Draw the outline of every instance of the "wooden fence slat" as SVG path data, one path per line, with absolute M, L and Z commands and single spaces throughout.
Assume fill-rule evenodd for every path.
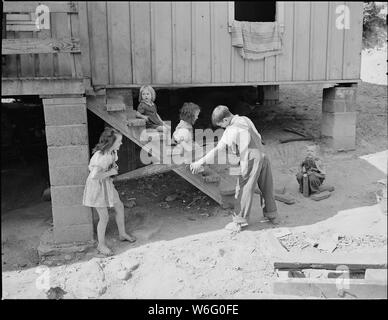
M 34 54 L 43 53 L 76 52 L 80 52 L 79 39 L 50 39 L 28 38 L 24 39 L 2 39 L 2 55 L 21 54 Z
M 191 77 L 191 29 L 187 26 L 191 26 L 191 6 L 184 2 L 172 2 L 173 34 L 173 77 L 174 83 L 191 83 Z
M 44 1 L 40 2 L 34 1 L 3 1 L 3 12 L 6 13 L 10 12 L 14 13 L 35 12 L 37 5 L 42 4 L 48 6 L 51 13 L 57 12 L 64 13 L 76 13 L 78 10 L 76 2 Z
M 107 18 L 109 53 L 109 70 L 110 74 L 109 83 L 113 84 L 126 83 L 132 83 L 131 49 L 130 36 L 129 6 L 129 2 L 107 2 Z

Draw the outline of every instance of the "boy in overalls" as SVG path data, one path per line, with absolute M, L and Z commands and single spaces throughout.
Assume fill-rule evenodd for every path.
M 243 116 L 233 115 L 226 106 L 219 105 L 215 108 L 212 115 L 212 121 L 214 125 L 219 126 L 225 129 L 222 137 L 215 148 L 214 148 L 202 158 L 191 164 L 191 169 L 193 173 L 197 173 L 203 164 L 212 160 L 218 151 L 223 149 L 227 146 L 236 154 L 240 156 L 240 164 L 241 172 L 238 178 L 238 183 L 236 187 L 235 216 L 233 221 L 240 226 L 248 226 L 248 220 L 253 198 L 257 183 L 261 192 L 261 199 L 264 203 L 263 214 L 274 224 L 278 224 L 279 220 L 273 192 L 273 181 L 269 159 L 264 153 L 264 149 L 261 141 L 261 137 L 250 119 Z

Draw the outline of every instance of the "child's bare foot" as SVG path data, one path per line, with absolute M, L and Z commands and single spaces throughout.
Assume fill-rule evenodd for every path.
M 130 241 L 128 242 L 133 243 L 137 240 L 136 237 L 132 236 L 133 235 L 124 234 L 123 235 L 119 235 L 119 240 L 122 241 Z
M 113 254 L 112 250 L 107 247 L 108 246 L 103 245 L 99 245 L 97 248 L 97 251 L 102 254 L 108 256 L 112 255 Z

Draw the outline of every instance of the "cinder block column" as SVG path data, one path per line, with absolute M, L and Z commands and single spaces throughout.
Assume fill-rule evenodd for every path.
M 349 87 L 343 87 L 339 86 L 323 89 L 322 115 L 321 128 L 321 136 L 327 139 L 329 146 L 336 150 L 341 151 L 354 150 L 356 143 L 356 128 L 357 112 L 355 112 L 357 87 L 354 85 Z
M 83 242 L 93 240 L 93 233 L 92 212 L 90 208 L 82 206 L 82 200 L 85 182 L 88 175 L 89 154 L 87 120 L 86 101 L 86 97 L 70 97 L 64 98 L 44 98 L 43 101 L 46 130 L 46 137 L 48 149 L 48 156 L 54 229 L 54 238 L 56 243 Z
M 279 102 L 279 85 L 265 85 L 267 86 L 263 86 L 263 104 L 266 105 L 273 105 Z

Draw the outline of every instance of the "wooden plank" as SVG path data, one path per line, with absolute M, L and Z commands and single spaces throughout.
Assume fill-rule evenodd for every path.
M 87 7 L 87 2 L 79 1 L 79 28 L 80 48 L 82 53 L 81 56 L 82 73 L 85 78 L 91 78 L 91 66 L 89 42 L 89 27 Z
M 29 78 L 25 79 L 21 78 L 2 78 L 2 96 L 29 95 L 58 94 L 84 94 L 85 90 L 83 84 L 83 79 L 66 79 L 44 78 L 46 79 L 38 78 Z
M 311 44 L 310 67 L 310 76 L 311 80 L 324 80 L 326 73 L 326 64 L 327 36 L 328 10 L 329 2 L 312 2 L 312 15 L 311 20 L 312 24 L 311 37 Z
M 342 79 L 343 48 L 344 44 L 344 29 L 338 29 L 336 25 L 336 21 L 337 17 L 336 10 L 337 6 L 345 4 L 343 2 L 329 2 L 329 16 L 330 16 L 328 28 L 329 35 L 328 38 L 327 68 L 328 68 L 327 72 L 328 79 Z
M 151 68 L 151 40 L 150 36 L 151 32 L 150 19 L 150 2 L 130 2 L 130 13 L 131 29 L 132 57 L 133 79 L 133 83 L 140 84 L 150 84 L 152 79 Z
M 124 181 L 128 180 L 141 178 L 147 176 L 149 176 L 166 172 L 170 171 L 174 168 L 181 166 L 182 165 L 160 164 L 153 164 L 143 167 L 139 168 L 123 174 L 116 176 L 115 181 Z
M 113 84 L 118 83 L 132 83 L 131 47 L 129 12 L 129 2 L 107 2 L 107 11 L 108 15 L 107 20 L 108 27 L 109 59 L 109 83 Z
M 20 56 L 16 55 L 14 56 L 4 56 L 6 64 L 2 67 L 2 77 L 17 77 L 17 67 L 18 61 L 16 60 L 20 59 Z M 7 31 L 6 33 L 6 37 L 7 39 L 11 39 L 15 37 L 15 32 L 11 32 Z
M 310 2 L 301 2 L 294 2 L 294 39 L 293 44 L 294 48 L 293 53 L 293 80 L 308 80 L 309 74 L 308 65 L 309 57 L 309 45 L 310 8 Z
M 265 77 L 264 81 L 275 81 L 276 79 L 276 57 L 274 56 L 270 56 L 272 57 L 266 57 L 262 60 L 264 60 L 265 69 L 264 73 Z
M 51 19 L 52 37 L 56 39 L 62 39 L 71 38 L 71 28 L 69 24 L 68 15 L 65 13 L 51 13 Z M 57 76 L 72 76 L 73 61 L 72 56 L 68 53 L 54 53 L 54 74 Z
M 152 83 L 157 84 L 165 84 L 172 83 L 172 32 L 171 19 L 172 21 L 171 12 L 171 2 L 151 2 L 151 29 L 152 41 L 151 45 L 152 59 Z
M 317 297 L 339 299 L 339 298 L 354 299 L 354 298 L 361 299 L 387 299 L 387 285 L 386 281 L 376 281 L 360 279 L 345 279 L 344 290 L 337 284 L 339 283 L 337 279 L 320 279 L 292 278 L 290 279 L 275 280 L 273 284 L 273 291 L 275 294 L 296 295 L 307 297 Z
M 193 83 L 210 83 L 211 81 L 212 68 L 211 64 L 210 25 L 210 9 L 209 2 L 193 2 L 192 4 L 195 9 L 193 12 L 193 28 L 195 28 L 195 37 L 193 40 L 194 57 Z
M 34 58 L 32 54 L 22 54 L 24 55 L 19 55 L 20 63 L 20 76 L 23 77 L 31 77 L 35 76 L 35 73 Z M 18 32 L 17 35 L 19 37 L 18 40 L 23 41 L 22 39 L 25 38 L 32 38 L 33 36 L 33 32 L 28 31 L 25 32 Z
M 173 83 L 191 83 L 192 79 L 191 78 L 191 57 L 192 53 L 191 42 L 192 42 L 191 35 L 191 6 L 184 2 L 172 2 L 173 39 Z
M 68 19 L 70 20 L 70 32 L 72 39 L 79 39 L 80 33 L 80 25 L 79 16 L 77 15 L 68 15 Z M 73 77 L 74 75 L 75 78 L 79 78 L 83 76 L 82 65 L 82 61 L 81 50 L 77 53 L 70 54 L 73 59 L 74 73 Z
M 26 32 L 38 31 L 35 25 L 8 25 L 7 23 L 6 29 L 7 31 Z
M 35 21 L 30 21 L 32 20 L 27 21 L 15 20 L 11 20 L 7 19 L 7 25 L 35 25 Z
M 211 82 L 230 82 L 231 68 L 231 54 L 232 56 L 231 36 L 228 31 L 228 2 L 225 1 L 221 2 L 210 2 L 213 7 L 213 16 L 212 23 L 214 30 L 213 34 L 212 43 L 214 44 L 213 49 L 213 70 L 214 75 Z
M 46 39 L 41 39 L 31 38 L 27 39 L 2 39 L 2 55 L 19 54 L 43 53 L 66 52 L 80 52 L 79 39 L 52 39 L 50 38 Z
M 35 1 L 3 1 L 3 12 L 8 13 L 14 13 L 35 12 L 36 8 L 39 4 L 47 5 L 51 13 L 57 12 L 66 13 L 76 13 L 78 10 L 76 2 L 72 2 L 68 1 L 67 2 L 53 1 L 43 1 L 39 2 Z
M 362 41 L 363 13 L 363 6 L 361 2 L 346 2 L 346 4 L 349 8 L 350 14 L 350 28 L 344 30 L 344 50 L 343 73 L 343 79 L 356 79 L 360 78 L 361 61 Z
M 92 81 L 92 85 L 105 85 L 109 83 L 109 67 L 107 29 L 107 22 L 106 1 L 102 2 L 88 2 L 88 19 L 90 31 L 89 35 L 91 59 Z
M 278 80 L 283 81 L 287 81 L 292 80 L 293 68 L 293 50 L 294 34 L 293 30 L 294 18 L 294 2 L 284 2 L 284 29 L 282 45 L 282 54 L 278 56 L 278 72 L 279 76 Z
M 7 20 L 13 21 L 11 20 L 24 21 L 31 21 L 31 15 L 28 13 L 24 13 L 26 14 L 6 14 Z

